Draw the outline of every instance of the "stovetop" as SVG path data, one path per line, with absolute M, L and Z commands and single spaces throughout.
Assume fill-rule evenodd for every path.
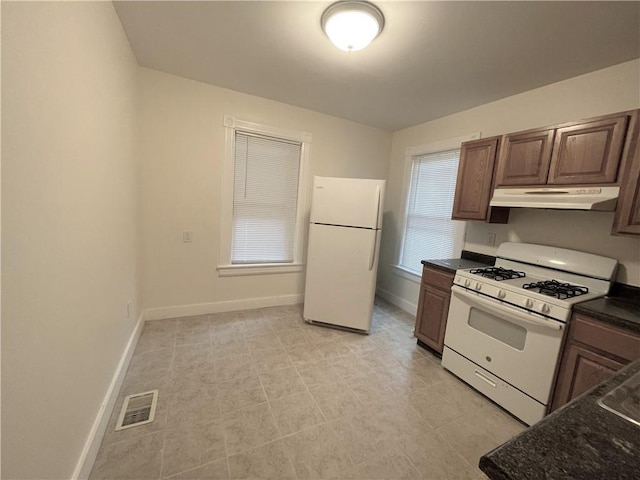
M 580 275 L 500 259 L 494 268 L 458 270 L 454 279 L 454 284 L 481 295 L 522 308 L 559 321 L 567 321 L 571 314 L 572 306 L 577 303 L 605 296 L 609 287 L 609 282 L 590 278 Z

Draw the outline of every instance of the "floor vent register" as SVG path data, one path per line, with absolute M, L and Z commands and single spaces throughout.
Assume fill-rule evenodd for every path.
M 159 390 L 153 390 L 147 392 L 130 395 L 125 397 L 123 406 L 118 419 L 115 430 L 117 431 L 146 424 L 153 422 L 155 415 Z

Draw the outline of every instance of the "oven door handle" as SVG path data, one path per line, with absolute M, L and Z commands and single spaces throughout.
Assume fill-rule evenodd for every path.
M 454 296 L 460 297 L 465 303 L 474 304 L 479 308 L 509 321 L 513 319 L 555 330 L 563 330 L 563 325 L 561 322 L 542 318 L 532 317 L 530 313 L 525 313 L 502 303 L 500 307 L 496 306 L 495 302 L 484 298 L 476 294 L 469 292 L 461 287 L 455 285 L 450 288 Z

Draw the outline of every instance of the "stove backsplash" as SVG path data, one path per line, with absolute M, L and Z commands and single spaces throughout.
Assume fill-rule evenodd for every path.
M 614 214 L 606 212 L 543 210 L 512 208 L 510 214 L 509 224 L 503 225 L 468 222 L 464 250 L 471 251 L 490 256 L 495 256 L 498 245 L 507 241 L 533 243 L 562 247 L 615 258 L 620 262 L 615 282 L 640 287 L 640 242 L 637 238 L 614 236 L 610 234 Z M 495 234 L 495 245 L 488 245 L 487 241 L 490 233 Z

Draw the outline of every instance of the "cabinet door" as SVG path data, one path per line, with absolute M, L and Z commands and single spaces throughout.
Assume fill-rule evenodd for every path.
M 498 163 L 496 186 L 503 186 L 542 185 L 546 184 L 551 158 L 555 129 L 547 129 L 538 131 L 507 135 L 502 146 Z
M 421 289 L 419 310 L 418 313 L 418 321 L 416 325 L 415 336 L 437 352 L 442 354 L 444 343 L 444 337 L 449 306 L 450 297 L 450 293 L 423 284 Z
M 463 143 L 461 147 L 452 218 L 458 220 L 487 220 L 489 212 L 489 203 L 492 191 L 493 174 L 499 139 L 499 137 L 487 138 Z
M 634 151 L 630 164 L 627 167 L 621 182 L 621 189 L 615 216 L 612 234 L 636 235 L 640 235 L 640 142 L 636 132 L 634 140 L 635 145 L 631 146 Z
M 629 116 L 622 115 L 557 129 L 548 180 L 548 184 L 603 184 L 616 182 Z
M 575 344 L 569 344 L 558 375 L 556 390 L 551 410 L 555 410 L 588 390 L 613 376 L 624 364 Z

